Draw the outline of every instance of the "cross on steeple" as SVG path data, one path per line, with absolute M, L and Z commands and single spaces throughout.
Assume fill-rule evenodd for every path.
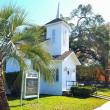
M 60 11 L 59 13 L 60 9 L 59 11 L 60 5 L 60 3 L 58 3 L 58 6 L 56 18 L 60 18 Z

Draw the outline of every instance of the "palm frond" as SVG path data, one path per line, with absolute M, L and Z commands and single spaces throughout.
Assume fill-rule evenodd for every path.
M 38 70 L 40 69 L 41 74 L 42 78 L 44 74 L 45 75 L 48 82 L 49 82 L 53 81 L 53 77 L 55 73 L 55 70 L 53 61 L 51 59 L 50 53 L 49 55 L 44 49 L 43 50 L 41 46 L 40 48 L 40 45 L 35 46 L 23 45 L 20 50 L 22 53 L 23 51 L 23 55 L 26 55 L 24 57 L 31 60 L 33 63 L 34 67 Z
M 1 17 L 3 21 L 1 22 L 6 22 L 11 15 L 15 12 L 15 8 L 11 5 L 6 6 L 8 7 L 3 6 L 5 7 L 1 8 L 0 13 L 0 19 Z
M 16 30 L 16 28 L 22 25 L 23 25 L 27 24 L 24 22 L 26 22 L 27 14 L 25 11 L 26 10 L 22 10 L 20 13 L 19 11 L 15 13 L 11 16 L 9 20 L 12 24 L 12 30 L 11 28 L 12 32 Z
M 27 28 L 26 26 L 22 34 L 20 33 L 15 34 L 18 35 L 17 38 L 15 37 L 13 37 L 14 42 L 15 40 L 16 39 L 16 42 L 21 42 L 21 41 L 30 44 L 28 45 L 33 45 L 37 44 L 45 39 L 45 35 L 44 37 L 45 33 L 45 29 L 39 26 L 32 26 L 30 24 Z
M 55 72 L 54 65 L 53 61 L 52 63 L 52 58 L 50 54 L 45 51 L 39 43 L 40 41 L 45 39 L 45 28 L 39 27 L 41 26 L 36 26 L 30 25 L 25 27 L 24 31 L 19 32 L 17 29 L 21 26 L 24 26 L 26 19 L 27 13 L 23 10 L 16 8 L 18 7 L 12 7 L 14 6 L 10 5 L 9 6 L 5 8 L 5 7 L 0 10 L 0 32 L 2 32 L 2 34 L 0 34 L 0 55 L 2 55 L 3 59 L 3 61 L 6 61 L 6 59 L 11 58 L 12 58 L 16 59 L 19 63 L 21 70 L 22 71 L 27 68 L 26 61 L 24 60 L 28 59 L 31 60 L 31 61 L 36 68 L 36 70 L 41 72 L 41 76 L 46 75 L 46 78 L 48 82 L 49 82 L 53 81 L 53 77 Z M 20 44 L 20 47 L 18 49 L 17 46 L 14 44 L 16 43 Z M 4 45 L 1 45 L 2 44 Z

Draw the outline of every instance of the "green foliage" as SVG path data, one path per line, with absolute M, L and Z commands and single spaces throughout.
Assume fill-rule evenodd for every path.
M 96 77 L 98 73 L 101 74 L 98 76 L 103 75 L 104 75 L 103 71 L 103 67 L 99 64 L 92 63 L 87 65 L 82 64 L 82 65 L 77 67 L 77 80 L 80 81 L 90 81 L 88 82 L 93 81 L 98 81 L 100 80 Z M 98 72 L 100 71 L 100 73 Z
M 61 14 L 60 13 L 60 18 L 68 24 L 71 28 L 72 29 L 73 29 L 75 25 L 69 21 L 71 21 L 71 18 L 69 17 L 65 17 Z
M 93 89 L 89 87 L 76 87 L 78 86 L 74 87 L 75 86 L 71 87 L 71 92 L 73 95 L 74 96 L 87 97 L 91 97 L 89 96 L 93 93 Z
M 91 89 L 92 90 L 92 94 L 97 91 L 97 88 L 95 87 L 90 86 L 86 86 L 83 88 Z
M 34 26 L 28 29 L 26 29 L 24 30 L 26 31 L 20 30 L 29 26 L 29 27 L 31 26 L 26 23 L 27 13 L 22 9 L 17 7 L 13 7 L 13 6 L 9 4 L 7 7 L 4 7 L 0 9 L 0 63 L 4 63 L 6 61 L 10 58 L 14 58 L 14 59 L 18 60 L 20 67 L 21 70 L 19 71 L 24 71 L 22 70 L 27 69 L 28 64 L 26 64 L 26 61 L 27 59 L 31 61 L 32 64 L 33 62 L 35 69 L 36 67 L 36 71 L 40 71 L 41 73 L 41 77 L 43 76 L 42 74 L 46 74 L 46 79 L 48 83 L 53 81 L 53 78 L 55 71 L 51 57 L 46 51 L 41 48 L 43 47 L 39 44 L 39 40 L 40 36 L 43 36 L 44 32 L 43 30 L 42 32 L 42 28 L 36 27 Z M 9 106 L 8 106 L 6 95 L 4 95 L 3 99 L 6 99 L 6 100 L 2 100 L 5 101 L 1 104 L 1 108 L 2 106 L 6 109 L 7 108 L 9 109 Z M 20 83 L 21 81 L 20 74 L 19 74 L 16 79 L 14 84 L 16 84 L 18 85 L 17 81 L 18 79 Z M 13 83 L 10 80 L 6 81 L 10 84 Z M 5 93 L 5 90 L 2 88 L 0 91 Z M 8 87 L 11 89 L 12 89 L 11 85 Z M 7 107 L 6 106 L 5 108 L 3 104 L 7 105 Z M 3 70 L 2 67 L 1 65 L 1 70 L 2 70 Z M 9 78 L 11 77 L 7 76 L 7 78 Z M 2 71 L 0 73 L 1 76 L 2 72 Z M 3 84 L 0 86 L 3 87 Z M 15 79 L 11 80 L 13 81 Z M 1 81 L 3 80 L 2 78 Z M 37 33 L 36 31 L 37 29 Z M 31 31 L 28 31 L 29 30 Z M 7 84 L 8 86 L 8 83 Z
M 81 63 L 86 63 L 88 66 L 90 62 L 101 65 L 106 72 L 105 76 L 106 84 L 107 86 L 108 84 L 109 71 L 107 71 L 108 65 L 110 65 L 110 31 L 110 27 L 108 23 L 108 26 L 104 24 L 104 20 L 101 15 L 95 14 L 92 11 L 92 7 L 89 3 L 88 5 L 80 5 L 75 9 L 71 12 L 70 16 L 71 20 L 67 17 L 62 17 L 64 21 L 65 21 L 71 26 L 68 22 L 69 22 L 74 19 L 76 19 L 75 26 L 73 23 L 72 27 L 73 25 L 72 29 L 69 42 L 70 46 L 70 49 L 74 51 L 77 55 Z
M 76 53 L 80 51 L 81 54 L 79 56 L 79 60 L 82 62 L 86 62 L 90 59 L 94 60 L 94 59 L 99 61 L 99 57 L 96 54 L 96 50 L 98 55 L 99 53 L 100 55 L 99 50 L 100 52 L 99 46 L 102 47 L 104 47 L 100 45 L 102 44 L 105 45 L 102 42 L 106 39 L 103 39 L 105 35 L 108 39 L 109 33 L 107 31 L 106 25 L 104 30 L 104 27 L 102 26 L 104 21 L 102 17 L 100 16 L 102 15 L 95 15 L 92 11 L 92 7 L 89 3 L 89 5 L 79 5 L 78 8 L 73 10 L 71 14 L 71 18 L 76 18 L 78 19 L 76 24 L 77 24 L 74 28 L 71 33 L 70 40 L 70 48 L 76 52 Z M 97 37 L 98 35 L 98 33 L 100 33 L 99 37 Z M 102 29 L 103 31 L 100 30 Z M 97 30 L 97 34 L 96 32 Z M 103 50 L 104 52 L 104 49 Z
M 27 43 L 31 45 L 35 45 L 40 43 L 39 42 L 43 41 L 47 38 L 45 38 L 46 30 L 44 27 L 32 25 L 28 24 L 30 25 L 25 26 L 21 34 L 20 32 L 16 33 L 16 37 L 13 37 L 12 40 L 14 42 L 22 42 L 20 41 Z
M 10 57 L 14 58 L 19 61 L 21 71 L 22 71 L 27 68 L 26 61 L 24 60 L 28 59 L 31 60 L 31 61 L 38 72 L 40 69 L 41 75 L 42 78 L 43 74 L 47 75 L 47 82 L 49 82 L 53 81 L 54 71 L 55 73 L 54 65 L 52 59 L 52 57 L 43 49 L 41 44 L 38 42 L 40 42 L 45 39 L 44 34 L 45 36 L 45 28 L 38 26 L 31 25 L 26 23 L 27 15 L 27 13 L 23 9 L 9 5 L 8 7 L 3 7 L 0 12 L 0 49 L 0 56 L 2 56 L 3 62 L 10 58 Z

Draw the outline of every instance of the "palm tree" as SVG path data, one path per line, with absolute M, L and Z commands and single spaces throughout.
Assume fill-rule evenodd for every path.
M 35 68 L 36 66 L 36 70 L 40 70 L 41 74 L 42 77 L 44 73 L 46 76 L 46 78 L 47 82 L 51 82 L 53 80 L 54 70 L 53 62 L 52 62 L 50 54 L 48 54 L 42 47 L 40 43 L 39 45 L 39 40 L 40 36 L 43 36 L 44 32 L 43 34 L 42 28 L 29 25 L 30 26 L 27 26 L 26 21 L 26 15 L 24 10 L 18 10 L 21 9 L 17 7 L 13 7 L 12 5 L 7 6 L 9 7 L 5 7 L 0 10 L 0 110 L 8 110 L 10 109 L 8 103 L 4 88 L 3 79 L 3 62 L 12 57 L 13 58 L 17 59 L 20 65 L 21 72 L 26 66 L 25 59 L 30 59 L 33 64 Z M 24 32 L 19 29 L 27 27 Z M 34 31 L 31 30 L 35 29 L 34 30 Z

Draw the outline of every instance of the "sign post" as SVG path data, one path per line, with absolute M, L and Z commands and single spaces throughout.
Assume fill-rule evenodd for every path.
M 26 70 L 28 71 L 24 71 L 22 76 L 22 80 L 21 93 L 20 106 L 22 106 L 22 101 L 23 97 L 24 99 L 28 98 L 32 98 L 37 97 L 38 99 L 38 103 L 39 101 L 39 96 L 40 82 L 40 70 L 39 73 L 34 70 Z
M 23 93 L 24 80 L 24 75 L 25 71 L 23 71 L 22 78 L 21 91 L 20 104 L 21 107 L 22 105 Z
M 39 98 L 40 86 L 40 71 L 39 69 L 38 78 L 38 91 L 37 95 L 38 93 L 38 98 L 37 102 L 39 102 Z

